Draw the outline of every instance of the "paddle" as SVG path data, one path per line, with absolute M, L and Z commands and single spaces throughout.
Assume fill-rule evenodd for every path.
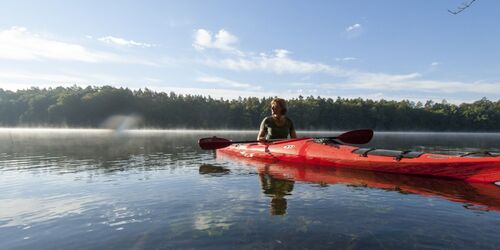
M 354 130 L 346 132 L 338 136 L 334 137 L 322 137 L 317 139 L 337 140 L 344 143 L 355 144 L 363 144 L 367 143 L 372 139 L 373 135 L 373 131 L 370 129 L 363 129 L 359 130 Z M 204 138 L 199 139 L 199 145 L 202 149 L 207 150 L 217 149 L 222 148 L 229 146 L 233 144 L 242 143 L 255 143 L 260 141 L 232 141 L 224 138 L 212 137 Z

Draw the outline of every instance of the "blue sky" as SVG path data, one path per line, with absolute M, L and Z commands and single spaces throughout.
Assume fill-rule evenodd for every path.
M 500 1 L 477 0 L 471 7 L 456 16 L 447 12 L 453 10 L 465 2 L 460 0 L 430 1 L 173 1 L 2 1 L 0 12 L 0 88 L 13 90 L 31 87 L 106 85 L 136 89 L 143 88 L 187 94 L 201 94 L 234 99 L 240 96 L 279 96 L 287 98 L 312 95 L 318 96 L 423 101 L 431 99 L 437 101 L 444 99 L 454 103 L 469 102 L 485 97 L 496 102 L 500 97 L 500 33 L 497 28 L 500 21 Z

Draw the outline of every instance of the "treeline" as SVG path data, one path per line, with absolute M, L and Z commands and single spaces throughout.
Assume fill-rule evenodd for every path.
M 233 100 L 219 99 L 196 95 L 182 95 L 174 93 L 157 92 L 147 89 L 134 91 L 126 88 L 117 88 L 108 86 L 83 88 L 74 86 L 43 89 L 33 88 L 14 92 L 0 89 L 0 126 L 43 126 L 96 127 L 112 115 L 127 115 L 134 114 L 142 117 L 141 127 L 169 128 L 248 129 L 257 129 L 262 119 L 270 114 L 270 98 L 241 98 Z M 458 105 L 450 104 L 445 101 L 438 103 L 430 101 L 424 103 L 407 101 L 367 100 L 360 98 L 355 99 L 310 97 L 300 97 L 288 100 L 289 110 L 288 116 L 293 120 L 298 130 L 345 130 L 359 128 L 371 128 L 377 130 L 452 131 L 500 131 L 500 100 L 491 101 L 484 98 L 473 103 L 465 103 Z

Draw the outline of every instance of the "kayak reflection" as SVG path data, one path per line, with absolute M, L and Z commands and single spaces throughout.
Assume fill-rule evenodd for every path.
M 264 193 L 273 195 L 273 200 L 271 203 L 272 214 L 286 214 L 286 200 L 284 197 L 291 194 L 293 187 L 295 181 L 323 184 L 341 184 L 346 185 L 380 189 L 399 192 L 405 194 L 411 193 L 423 196 L 443 198 L 453 202 L 463 203 L 464 208 L 468 209 L 500 211 L 500 187 L 491 183 L 476 183 L 450 179 L 386 173 L 358 170 L 343 168 L 327 168 L 319 166 L 279 162 L 272 162 L 245 158 L 244 162 L 256 168 L 261 180 Z M 218 158 L 228 159 L 241 162 L 244 159 L 224 154 L 217 154 Z

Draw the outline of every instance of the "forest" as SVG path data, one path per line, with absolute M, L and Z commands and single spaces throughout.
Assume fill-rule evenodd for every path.
M 146 88 L 137 90 L 107 86 L 92 86 L 84 87 L 74 86 L 70 87 L 42 88 L 33 87 L 28 89 L 13 91 L 0 89 L 0 127 L 30 127 L 34 126 L 55 127 L 98 127 L 111 115 L 133 115 L 141 117 L 140 128 L 154 128 L 223 129 L 258 129 L 261 120 L 270 114 L 270 102 L 273 97 L 259 98 L 255 97 L 232 99 L 213 98 L 209 96 L 187 95 L 154 91 Z M 288 115 L 294 122 L 297 130 L 347 130 L 359 128 L 369 128 L 380 131 L 500 131 L 500 100 L 493 101 L 483 98 L 472 103 L 452 104 L 445 101 L 439 102 L 428 101 L 422 102 L 365 99 L 361 98 L 349 99 L 338 97 L 336 99 L 310 96 L 300 96 L 288 100 Z

